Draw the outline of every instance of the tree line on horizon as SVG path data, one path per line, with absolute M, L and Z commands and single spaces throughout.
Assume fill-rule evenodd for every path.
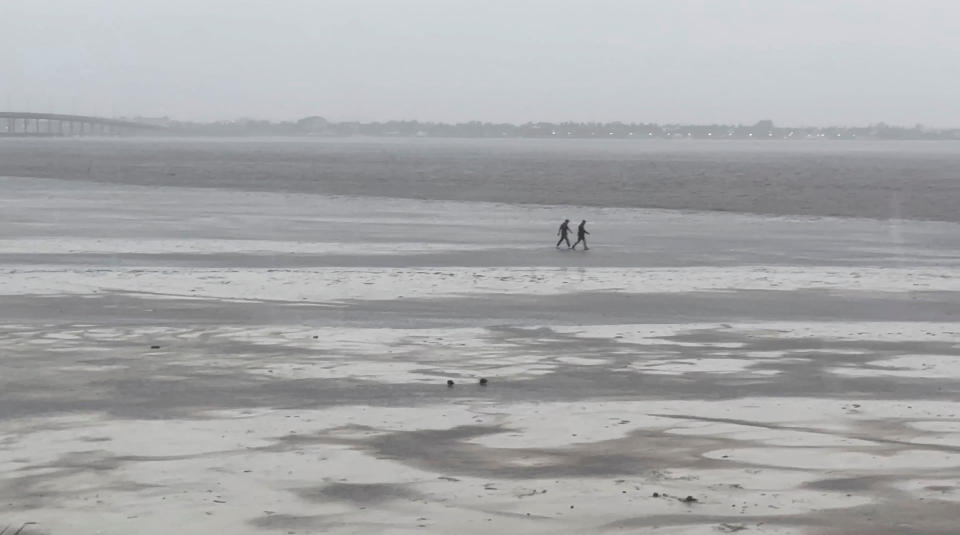
M 768 120 L 763 120 L 751 125 L 735 125 L 713 124 L 707 125 L 605 122 L 532 122 L 517 124 L 474 121 L 459 123 L 424 122 L 413 120 L 374 122 L 331 122 L 317 115 L 294 121 L 275 122 L 249 119 L 205 123 L 176 121 L 167 119 L 136 119 L 170 127 L 171 131 L 184 134 L 222 136 L 317 136 L 340 137 L 358 136 L 383 137 L 496 138 L 555 138 L 598 139 L 603 138 L 626 139 L 803 139 L 960 139 L 960 129 L 943 129 L 927 128 L 919 124 L 912 127 L 894 126 L 882 123 L 858 127 L 837 126 L 823 127 L 781 127 Z

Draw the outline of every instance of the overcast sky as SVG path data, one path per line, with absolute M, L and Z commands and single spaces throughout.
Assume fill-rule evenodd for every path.
M 785 125 L 865 124 L 879 122 L 960 127 L 960 0 L 173 0 L 0 0 L 0 109 L 117 116 L 169 116 L 181 119 L 212 120 L 248 117 L 283 120 L 318 114 L 332 120 L 537 121 L 584 121 L 749 123 L 768 118 Z

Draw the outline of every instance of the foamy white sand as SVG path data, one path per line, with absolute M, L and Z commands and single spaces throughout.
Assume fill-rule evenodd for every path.
M 905 355 L 887 359 L 867 362 L 868 367 L 848 367 L 832 369 L 833 373 L 850 376 L 864 377 L 877 376 L 881 377 L 930 378 L 960 378 L 960 357 L 941 355 Z
M 611 343 L 600 357 L 524 350 L 521 343 L 500 339 L 497 332 L 482 328 L 362 328 L 274 325 L 267 327 L 226 326 L 195 328 L 132 327 L 112 329 L 75 327 L 11 328 L 0 340 L 0 347 L 41 349 L 69 353 L 80 351 L 91 356 L 111 351 L 103 344 L 121 342 L 147 346 L 164 339 L 163 349 L 155 350 L 167 363 L 193 367 L 218 368 L 276 378 L 305 379 L 349 379 L 391 384 L 420 383 L 435 384 L 445 378 L 473 381 L 481 377 L 517 380 L 532 379 L 562 369 L 613 365 L 615 358 L 630 357 L 620 372 L 657 375 L 711 374 L 741 377 L 769 377 L 782 372 L 774 367 L 814 360 L 829 363 L 839 356 L 869 357 L 869 350 L 799 348 L 761 352 L 738 349 L 739 344 L 682 341 L 681 336 L 710 331 L 742 336 L 762 336 L 769 340 L 911 340 L 960 344 L 960 327 L 955 323 L 915 322 L 755 322 L 747 323 L 640 324 L 565 326 L 552 326 L 543 331 L 529 329 L 534 336 L 570 335 L 588 344 Z M 867 367 L 849 365 L 844 367 L 826 366 L 827 371 L 839 376 L 952 377 L 958 359 L 947 355 L 899 355 L 885 360 L 867 361 Z M 197 351 L 212 344 L 231 344 L 237 342 L 267 348 L 270 354 L 282 353 L 287 348 L 301 352 L 281 359 L 265 359 L 263 352 L 232 350 L 229 355 L 215 356 Z M 111 362 L 104 367 L 88 362 L 82 366 L 70 365 L 63 370 L 115 369 L 124 365 Z M 690 358 L 686 350 L 709 348 L 711 357 Z M 640 355 L 636 348 L 653 345 L 663 348 L 656 353 Z
M 165 533 L 174 523 L 190 534 L 223 528 L 237 532 L 256 532 L 256 522 L 287 518 L 293 531 L 351 533 L 358 529 L 395 529 L 409 522 L 437 531 L 487 532 L 491 529 L 530 532 L 593 530 L 599 525 L 646 516 L 693 513 L 689 524 L 675 533 L 709 532 L 726 523 L 737 525 L 741 515 L 777 517 L 873 503 L 869 495 L 811 489 L 805 486 L 839 470 L 862 477 L 894 471 L 946 468 L 957 464 L 957 453 L 939 452 L 923 444 L 891 453 L 885 444 L 857 434 L 857 424 L 877 417 L 922 418 L 925 411 L 944 408 L 916 400 L 908 411 L 902 402 L 864 399 L 865 412 L 847 412 L 841 399 L 751 398 L 711 403 L 680 400 L 515 404 L 505 407 L 487 403 L 394 408 L 347 406 L 324 410 L 289 410 L 217 411 L 203 418 L 174 421 L 118 420 L 95 413 L 3 423 L 0 470 L 23 478 L 49 476 L 57 483 L 46 490 L 58 505 L 14 514 L 12 520 L 34 520 L 53 532 L 94 525 L 100 533 Z M 521 468 L 551 467 L 592 451 L 618 451 L 644 447 L 635 433 L 653 436 L 682 435 L 703 440 L 684 452 L 661 452 L 662 461 L 641 476 L 512 479 L 487 475 L 448 475 L 424 458 L 420 469 L 354 446 L 396 432 L 502 424 L 504 431 L 449 446 L 493 448 L 502 466 Z M 336 497 L 336 488 L 346 493 L 365 484 L 397 489 L 386 501 L 374 504 Z M 907 482 L 902 489 L 919 497 L 932 495 L 929 483 Z M 700 457 L 719 462 L 714 468 L 692 469 L 684 466 Z M 107 470 L 71 473 L 70 466 L 93 465 L 112 466 Z M 709 423 L 733 415 L 745 422 L 737 425 Z M 699 503 L 683 504 L 677 498 L 693 494 Z
M 682 268 L 490 268 L 262 269 L 113 268 L 76 269 L 47 266 L 23 266 L 0 269 L 0 295 L 75 295 L 117 292 L 177 297 L 195 297 L 251 301 L 263 300 L 322 303 L 353 299 L 380 300 L 500 293 L 544 295 L 584 292 L 657 293 L 734 290 L 856 290 L 881 292 L 960 291 L 960 278 L 953 269 L 923 269 L 815 267 L 798 268 L 765 266 Z

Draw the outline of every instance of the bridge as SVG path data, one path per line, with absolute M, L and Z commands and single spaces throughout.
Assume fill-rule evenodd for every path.
M 121 120 L 109 119 L 91 116 L 24 112 L 0 112 L 0 136 L 30 136 L 43 137 L 66 136 L 96 136 L 119 135 L 141 133 L 159 133 L 169 130 L 164 126 Z

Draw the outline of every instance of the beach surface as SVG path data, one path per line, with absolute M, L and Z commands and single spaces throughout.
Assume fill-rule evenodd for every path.
M 600 161 L 601 183 L 637 162 L 676 161 L 683 175 L 696 161 L 709 170 L 723 152 L 590 146 L 570 156 L 539 147 L 375 144 L 316 145 L 308 155 L 283 143 L 202 142 L 191 160 L 172 158 L 165 150 L 187 151 L 190 142 L 10 140 L 0 147 L 0 446 L 0 525 L 29 534 L 391 533 L 930 534 L 955 534 L 960 490 L 960 228 L 956 220 L 956 183 L 945 171 L 960 153 L 940 146 L 909 146 L 895 156 L 874 147 L 807 152 L 733 150 L 729 170 L 777 168 L 784 177 L 819 157 L 865 180 L 886 161 L 916 171 L 913 189 L 902 175 L 884 175 L 860 198 L 839 178 L 772 182 L 745 201 L 750 186 L 727 180 L 722 203 L 665 206 L 666 193 L 645 204 L 626 174 L 618 197 L 570 177 L 535 205 L 530 191 L 551 189 L 549 177 L 519 173 L 513 200 L 503 180 L 457 189 L 469 173 L 483 174 L 484 162 Z M 376 188 L 366 167 L 350 181 L 324 178 L 351 159 L 399 163 L 398 184 Z M 590 252 L 554 248 L 556 228 L 564 218 L 588 220 Z M 300 167 L 280 167 L 279 176 L 234 173 L 246 158 L 280 162 L 284 153 Z M 76 154 L 114 154 L 127 158 L 84 159 Z M 66 154 L 55 166 L 41 155 Z

